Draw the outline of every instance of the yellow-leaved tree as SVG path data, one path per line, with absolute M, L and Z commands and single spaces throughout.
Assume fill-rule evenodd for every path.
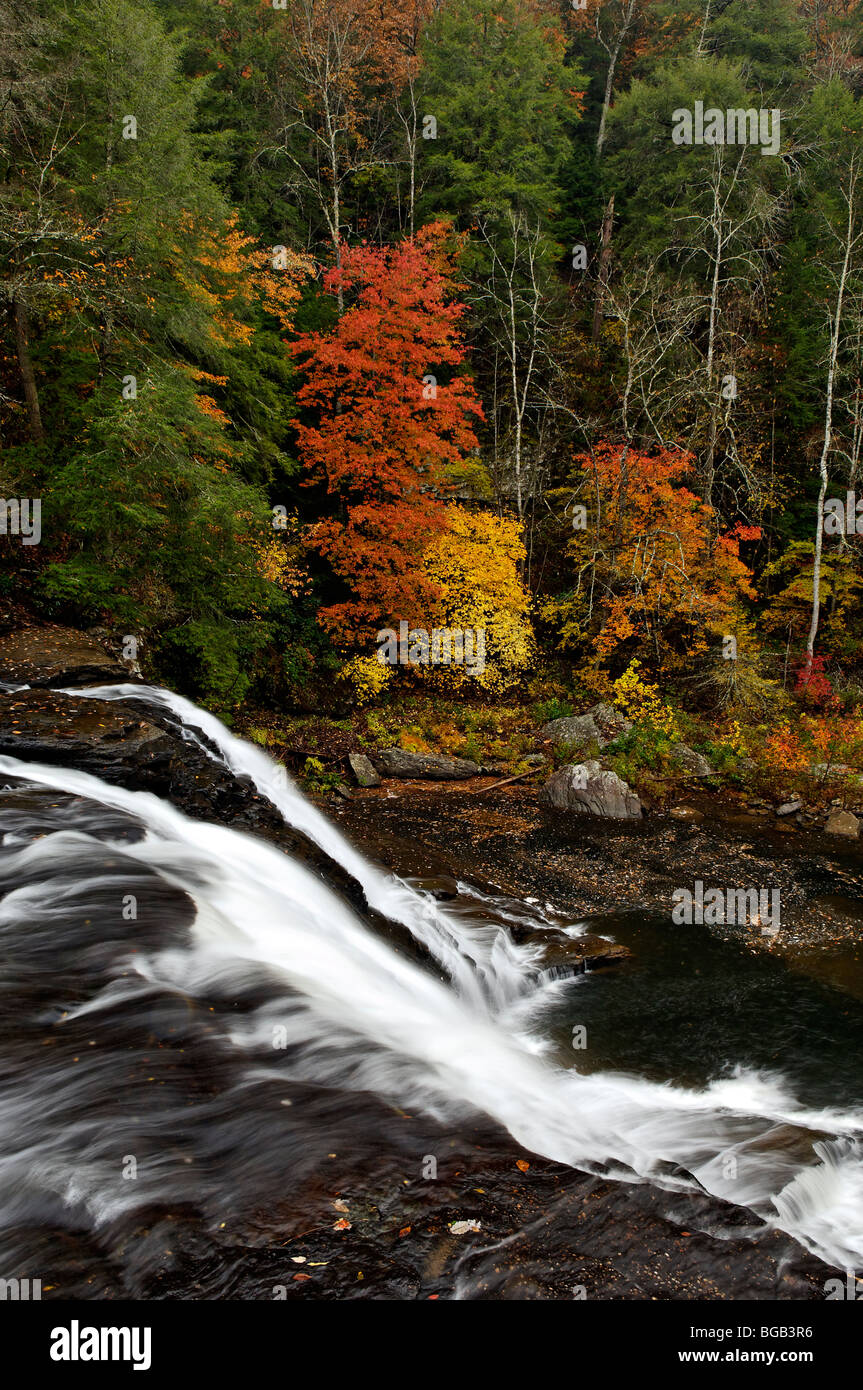
M 535 642 L 529 615 L 530 597 L 521 580 L 519 567 L 525 555 L 521 523 L 485 512 L 473 512 L 455 504 L 447 507 L 447 530 L 432 542 L 423 559 L 426 576 L 441 590 L 429 627 L 482 631 L 484 635 L 484 669 L 471 675 L 464 665 L 432 665 L 415 668 L 422 677 L 445 689 L 456 689 L 472 680 L 486 691 L 497 692 L 515 683 L 535 660 Z

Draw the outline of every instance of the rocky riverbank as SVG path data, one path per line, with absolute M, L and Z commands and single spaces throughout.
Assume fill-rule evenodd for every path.
M 364 850 L 397 871 L 421 880 L 458 873 L 475 881 L 489 881 L 516 897 L 549 902 L 575 922 L 631 910 L 652 913 L 679 933 L 688 928 L 671 924 L 675 891 L 702 883 L 705 889 L 779 889 L 782 921 L 779 932 L 762 931 L 760 924 L 727 922 L 708 926 L 715 935 L 737 944 L 744 952 L 780 956 L 787 964 L 863 998 L 863 856 L 859 842 L 831 841 L 817 832 L 789 834 L 776 828 L 773 815 L 741 814 L 737 806 L 708 795 L 693 798 L 694 822 L 667 814 L 632 823 L 617 823 L 579 816 L 568 819 L 542 806 L 537 790 L 515 784 L 489 789 L 411 783 L 360 792 L 330 809 L 342 827 Z

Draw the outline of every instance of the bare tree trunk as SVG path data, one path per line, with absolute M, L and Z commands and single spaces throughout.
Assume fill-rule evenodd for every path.
M 341 272 L 341 245 L 340 222 L 341 212 L 340 189 L 340 176 L 337 141 L 327 93 L 325 93 L 324 108 L 325 112 L 329 159 L 332 182 L 332 199 L 331 210 L 327 215 L 334 252 L 334 262 L 337 270 Z M 339 275 L 337 290 L 339 317 L 344 313 L 344 295 L 341 279 Z
M 601 155 L 605 137 L 608 111 L 610 107 L 616 66 L 622 42 L 623 35 L 622 33 L 610 57 L 596 146 L 597 157 Z
M 807 671 L 811 670 L 814 654 L 814 646 L 818 631 L 820 612 L 820 593 L 824 514 L 824 505 L 828 484 L 827 464 L 832 441 L 834 386 L 836 374 L 845 291 L 851 255 L 855 240 L 853 233 L 855 205 L 856 171 L 852 158 L 851 175 L 847 199 L 848 213 L 844 255 L 837 294 L 828 368 L 823 444 L 820 460 L 820 484 L 818 505 L 813 573 L 813 595 L 812 614 L 807 645 Z
M 601 9 L 597 8 L 596 19 L 596 37 L 609 55 L 609 62 L 596 147 L 597 157 L 601 156 L 605 138 L 607 118 L 611 103 L 615 73 L 619 55 L 635 17 L 636 0 L 626 0 L 626 5 L 621 18 L 621 26 L 613 43 L 606 42 L 601 30 L 600 17 Z
M 705 44 L 707 29 L 710 20 L 711 0 L 705 0 L 705 11 L 697 51 L 697 56 L 702 57 L 705 52 Z
M 721 208 L 719 204 L 719 184 L 714 185 L 715 243 L 714 263 L 711 289 L 708 334 L 707 373 L 710 410 L 710 434 L 705 472 L 704 501 L 708 506 L 712 506 L 712 494 L 714 481 L 717 431 L 716 408 L 712 389 L 713 385 L 715 350 L 723 249 Z
M 539 226 L 530 228 L 521 214 L 517 215 L 510 211 L 511 246 L 509 262 L 505 264 L 493 237 L 483 223 L 479 228 L 491 255 L 492 271 L 490 284 L 483 291 L 483 297 L 490 299 L 501 331 L 495 349 L 495 404 L 497 400 L 498 349 L 508 364 L 509 392 L 514 430 L 514 471 L 517 515 L 522 519 L 532 499 L 532 475 L 525 475 L 524 460 L 525 423 L 531 403 L 531 395 L 540 361 L 543 357 L 544 316 L 542 291 L 537 256 L 540 235 Z M 497 439 L 497 405 L 495 411 L 495 435 Z
M 407 82 L 410 104 L 408 115 L 404 114 L 399 103 L 398 114 L 404 127 L 409 169 L 409 237 L 413 241 L 415 230 L 416 177 L 416 146 L 418 122 L 418 113 L 414 78 L 412 72 Z
M 17 354 L 27 407 L 31 440 L 40 441 L 44 439 L 44 435 L 37 388 L 30 350 L 30 337 L 29 322 L 26 307 L 20 298 L 16 297 L 13 302 Z
M 113 339 L 114 322 L 113 311 L 107 307 L 102 314 L 102 325 L 97 352 L 98 360 L 98 369 L 97 382 L 100 387 L 104 379 L 107 362 L 110 355 Z
M 715 468 L 717 432 L 716 415 L 711 402 L 710 435 L 704 473 L 703 502 L 711 508 L 713 504 L 713 489 L 715 477 Z
M 601 327 L 604 304 L 610 269 L 611 241 L 613 222 L 615 195 L 612 194 L 606 207 L 602 225 L 598 280 L 594 308 L 591 341 L 598 341 Z

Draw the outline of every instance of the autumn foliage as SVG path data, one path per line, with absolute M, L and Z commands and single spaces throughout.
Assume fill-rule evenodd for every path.
M 343 247 L 341 267 L 328 271 L 324 286 L 334 293 L 340 286 L 348 306 L 330 333 L 311 332 L 299 337 L 291 348 L 306 377 L 297 397 L 311 422 L 297 425 L 300 455 L 309 482 L 323 481 L 337 500 L 336 512 L 314 525 L 309 542 L 343 582 L 350 596 L 321 610 L 320 621 L 344 647 L 361 643 L 386 621 L 413 620 L 432 606 L 439 592 L 419 564 L 419 553 L 446 530 L 447 466 L 456 464 L 477 444 L 470 417 L 481 418 L 481 407 L 469 380 L 454 373 L 465 357 L 459 334 L 464 307 L 452 298 L 451 269 L 443 248 L 447 229 L 438 222 L 391 248 Z
M 447 529 L 425 554 L 424 565 L 427 577 L 439 587 L 440 595 L 428 625 L 485 631 L 485 669 L 475 680 L 487 691 L 500 691 L 521 677 L 535 660 L 536 652 L 529 616 L 530 598 L 519 575 L 525 556 L 521 524 L 513 519 L 500 518 L 486 511 L 472 512 L 461 506 L 449 506 Z M 463 668 L 427 668 L 428 677 L 445 687 L 457 686 L 468 678 Z
M 577 493 L 595 523 L 576 533 L 569 544 L 576 575 L 576 590 L 554 605 L 564 620 L 562 631 L 565 643 L 591 638 L 599 660 L 607 659 L 618 647 L 642 651 L 655 662 L 667 654 L 673 636 L 678 651 L 683 646 L 690 655 L 707 647 L 708 635 L 729 630 L 736 604 L 753 595 L 749 571 L 739 554 L 741 541 L 758 538 L 758 529 L 737 527 L 725 536 L 717 534 L 716 514 L 685 484 L 694 464 L 690 454 L 666 447 L 648 455 L 628 446 L 605 443 L 577 457 L 581 477 Z

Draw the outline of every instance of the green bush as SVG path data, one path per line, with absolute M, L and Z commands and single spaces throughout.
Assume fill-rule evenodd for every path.
M 545 724 L 561 718 L 571 717 L 574 712 L 570 702 L 554 697 L 545 700 L 536 702 L 533 706 L 533 712 L 539 724 Z

